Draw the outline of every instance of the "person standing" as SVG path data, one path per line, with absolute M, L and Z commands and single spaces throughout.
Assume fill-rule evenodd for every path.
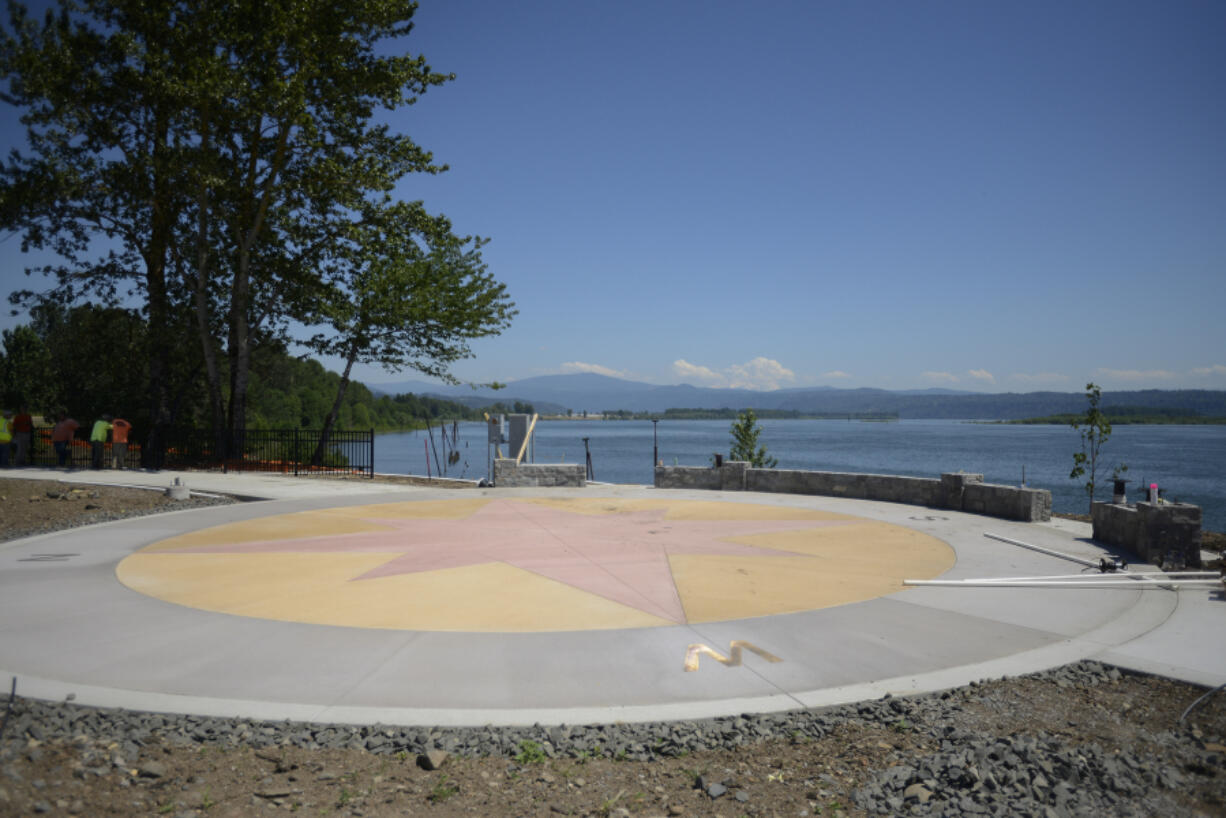
M 128 445 L 128 438 L 132 425 L 124 419 L 116 417 L 112 421 L 112 447 L 113 467 L 121 470 L 125 468 Z
M 80 424 L 69 416 L 63 411 L 58 411 L 56 415 L 56 423 L 53 428 L 51 438 L 56 456 L 58 466 L 71 469 L 71 443 L 74 435 Z
M 6 409 L 0 416 L 0 468 L 8 468 L 10 460 L 10 451 L 13 433 L 12 412 Z
M 105 447 L 108 434 L 112 430 L 111 415 L 103 414 L 100 419 L 96 420 L 92 428 L 90 436 L 91 452 L 91 469 L 96 470 L 102 470 L 104 461 Z
M 33 435 L 33 420 L 25 404 L 19 406 L 17 414 L 12 418 L 13 428 L 13 439 L 15 447 L 15 465 L 21 467 L 29 465 L 29 459 Z

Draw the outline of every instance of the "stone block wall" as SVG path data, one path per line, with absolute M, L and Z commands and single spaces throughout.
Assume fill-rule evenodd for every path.
M 502 458 L 494 460 L 494 486 L 499 487 L 584 487 L 586 483 L 586 466 L 582 464 L 532 464 L 518 463 L 512 458 Z
M 1007 519 L 1023 521 L 1045 521 L 1051 519 L 1051 491 L 981 483 L 967 485 L 962 495 L 960 510 L 968 512 Z M 946 507 L 955 508 L 951 505 Z
M 937 505 L 940 492 L 940 482 L 934 479 L 868 474 L 769 469 L 748 469 L 745 490 L 765 492 L 792 493 L 905 503 L 919 505 Z
M 723 485 L 722 469 L 699 467 L 673 466 L 672 467 L 656 466 L 654 470 L 654 485 L 658 488 L 716 490 L 722 489 Z
M 725 462 L 720 468 L 658 466 L 655 470 L 655 487 L 660 488 L 735 490 L 800 494 L 892 502 L 957 510 L 1022 521 L 1045 521 L 1051 518 L 1051 496 L 1049 491 L 983 483 L 983 474 L 946 473 L 938 479 L 888 475 L 749 468 L 747 463 Z
M 1147 562 L 1159 565 L 1201 567 L 1201 508 L 1192 504 L 1139 502 L 1134 505 L 1099 502 L 1092 505 L 1093 537 L 1096 541 L 1126 549 Z

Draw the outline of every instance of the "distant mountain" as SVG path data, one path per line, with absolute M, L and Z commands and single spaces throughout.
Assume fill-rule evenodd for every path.
M 689 385 L 655 385 L 588 373 L 542 376 L 511 381 L 504 390 L 493 391 L 412 381 L 369 385 L 372 391 L 391 394 L 407 392 L 445 397 L 475 406 L 520 401 L 532 403 L 538 412 L 619 410 L 661 412 L 668 408 L 727 409 L 759 408 L 821 413 L 891 412 L 905 418 L 1014 419 L 1084 411 L 1086 404 L 1084 394 L 1071 392 L 980 393 L 941 389 L 894 391 L 868 388 L 842 389 L 827 386 L 764 391 L 697 387 Z M 1102 405 L 1180 409 L 1208 416 L 1226 416 L 1226 391 L 1204 390 L 1138 390 L 1103 393 Z
M 456 386 L 416 381 L 374 384 L 365 384 L 370 391 L 377 396 L 411 393 L 417 395 L 444 399 L 456 402 L 471 408 L 485 408 L 497 402 L 510 406 L 517 402 L 530 403 L 539 414 L 564 414 L 568 407 L 558 403 L 528 398 L 518 394 L 511 395 L 507 390 L 494 391 L 490 390 L 477 391 L 467 386 Z

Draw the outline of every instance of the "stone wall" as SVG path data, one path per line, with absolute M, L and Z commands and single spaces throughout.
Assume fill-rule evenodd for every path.
M 1002 518 L 1030 522 L 1051 520 L 1052 499 L 1050 491 L 993 484 L 978 483 L 971 485 L 967 485 L 962 495 L 960 510 L 967 512 Z
M 983 475 L 959 473 L 944 474 L 939 479 L 886 475 L 749 468 L 747 463 L 726 462 L 719 468 L 660 466 L 656 468 L 654 484 L 658 488 L 733 490 L 800 494 L 893 502 L 965 511 L 1020 521 L 1038 521 L 1051 520 L 1051 496 L 1049 491 L 983 483 Z
M 1192 504 L 1139 502 L 1134 505 L 1097 502 L 1092 505 L 1093 538 L 1099 542 L 1124 548 L 1147 562 L 1176 568 L 1180 566 L 1201 568 L 1201 508 Z
M 852 499 L 875 500 L 930 506 L 939 505 L 940 481 L 932 479 L 884 475 L 769 469 L 747 469 L 745 489 L 751 491 L 844 497 Z
M 494 460 L 494 486 L 502 487 L 584 487 L 586 483 L 586 466 L 582 464 L 533 464 L 517 463 L 514 459 L 500 458 Z

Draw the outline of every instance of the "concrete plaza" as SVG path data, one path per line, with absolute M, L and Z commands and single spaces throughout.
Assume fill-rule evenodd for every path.
M 662 490 L 647 487 L 595 485 L 582 489 L 440 489 L 275 475 L 21 470 L 3 476 L 166 487 L 177 478 L 190 488 L 266 499 L 106 523 L 0 544 L 0 679 L 16 678 L 20 695 L 129 709 L 316 721 L 429 725 L 567 723 L 676 719 L 810 707 L 953 687 L 978 679 L 1031 672 L 1086 658 L 1208 685 L 1226 683 L 1226 656 L 1219 648 L 1224 592 L 1218 588 L 1038 588 L 904 587 L 901 581 L 1077 574 L 1077 564 L 985 537 L 987 532 L 1094 560 L 1109 553 L 1090 540 L 1088 525 L 1059 520 L 1029 524 L 896 504 L 789 495 Z

